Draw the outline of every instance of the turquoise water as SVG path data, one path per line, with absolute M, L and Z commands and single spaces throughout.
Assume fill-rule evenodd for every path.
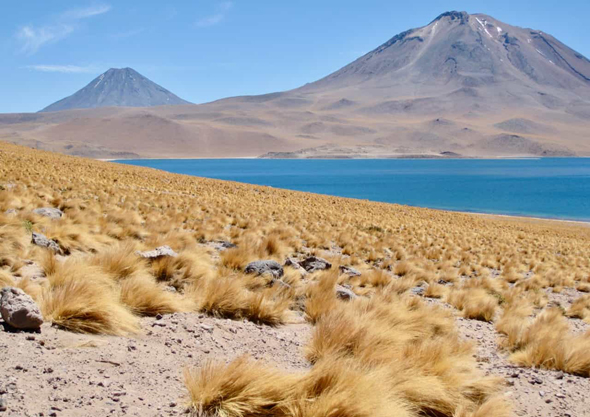
M 235 181 L 317 193 L 440 209 L 580 220 L 590 220 L 590 158 L 547 158 L 543 159 L 487 160 L 448 159 L 442 160 L 270 160 L 248 159 L 184 160 L 126 160 L 117 162 L 155 168 L 176 173 Z

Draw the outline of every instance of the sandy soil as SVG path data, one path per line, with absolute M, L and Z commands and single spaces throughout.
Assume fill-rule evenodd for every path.
M 309 367 L 301 351 L 310 335 L 311 327 L 303 322 L 274 328 L 250 323 L 213 318 L 191 313 L 177 314 L 142 319 L 143 336 L 135 338 L 77 335 L 44 325 L 40 333 L 8 332 L 6 328 L 0 335 L 0 371 L 4 377 L 0 382 L 0 390 L 9 409 L 3 413 L 9 416 L 78 416 L 86 415 L 143 416 L 172 416 L 184 414 L 182 371 L 186 366 L 200 366 L 209 360 L 228 361 L 244 354 L 295 372 Z M 475 354 L 479 367 L 490 373 L 504 377 L 507 385 L 506 394 L 514 404 L 514 414 L 520 416 L 563 416 L 580 417 L 588 415 L 590 380 L 554 371 L 516 367 L 507 360 L 507 355 L 498 350 L 498 336 L 492 324 L 464 319 L 454 309 L 456 317 L 456 324 L 462 336 L 476 345 Z M 579 295 L 574 289 L 560 294 L 549 293 L 550 300 L 566 307 Z M 569 319 L 575 332 L 590 330 L 590 325 L 580 320 Z M 428 301 L 453 309 L 437 300 Z
M 177 314 L 160 318 L 146 318 L 141 321 L 144 335 L 133 339 L 117 337 L 78 335 L 44 325 L 40 334 L 0 332 L 0 392 L 4 396 L 8 410 L 0 415 L 15 416 L 172 416 L 184 414 L 185 409 L 183 401 L 184 390 L 182 372 L 186 366 L 200 366 L 208 360 L 229 361 L 243 354 L 295 371 L 309 367 L 300 352 L 310 333 L 310 326 L 304 323 L 274 328 L 242 322 L 206 317 L 195 314 Z

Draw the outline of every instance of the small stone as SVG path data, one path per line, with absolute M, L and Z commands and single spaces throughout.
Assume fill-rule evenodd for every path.
M 61 218 L 64 214 L 62 211 L 56 208 L 50 208 L 46 207 L 44 208 L 40 208 L 33 210 L 33 213 L 46 217 L 48 217 L 52 219 L 57 219 Z
M 215 241 L 214 244 L 217 250 L 222 251 L 228 249 L 235 248 L 238 246 L 228 241 L 218 240 L 219 241 Z
M 312 273 L 321 270 L 326 270 L 331 268 L 332 264 L 326 260 L 322 258 L 311 256 L 300 262 L 299 261 L 299 265 L 305 269 L 308 273 Z
M 2 396 L 0 396 L 0 412 L 6 411 L 7 409 L 7 403 L 6 399 Z
M 32 243 L 38 246 L 46 248 L 51 250 L 55 252 L 60 252 L 60 248 L 58 244 L 58 243 L 53 240 L 49 239 L 44 235 L 40 233 L 32 233 Z
M 342 266 L 342 264 L 339 268 L 340 272 L 344 274 L 348 275 L 352 277 L 361 276 L 361 273 L 357 270 L 349 266 Z
M 170 247 L 165 245 L 166 246 L 161 246 L 151 251 L 147 251 L 141 252 L 140 251 L 136 252 L 138 256 L 148 259 L 155 259 L 163 257 L 176 257 L 179 255 L 170 248 Z
M 351 300 L 359 297 L 352 291 L 352 290 L 341 285 L 337 285 L 336 288 L 336 294 L 339 299 L 346 300 Z
M 272 275 L 274 278 L 278 278 L 283 277 L 284 271 L 281 265 L 277 262 L 273 260 L 258 260 L 260 261 L 255 261 L 248 264 L 245 269 L 245 273 L 250 274 L 262 275 L 267 273 Z
M 201 324 L 200 327 L 203 328 L 201 329 L 210 333 L 212 333 L 214 328 L 212 326 L 204 324 Z

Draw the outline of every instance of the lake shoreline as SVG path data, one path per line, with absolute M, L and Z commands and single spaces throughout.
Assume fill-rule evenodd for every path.
M 530 160 L 553 159 L 590 159 L 590 156 L 516 156 L 469 156 L 459 157 L 455 156 L 451 157 L 427 156 L 411 156 L 389 157 L 377 157 L 372 155 L 369 157 L 320 157 L 298 158 L 269 158 L 258 156 L 236 157 L 142 157 L 125 159 L 107 158 L 92 158 L 98 161 L 107 162 L 118 162 L 123 163 L 127 161 L 156 160 L 255 160 L 270 160 L 274 161 L 281 160 L 290 161 L 323 160 L 328 161 L 367 160 Z
M 245 158 L 204 159 L 184 159 L 120 160 L 110 161 L 118 164 L 148 167 L 172 173 L 310 193 L 444 211 L 483 215 L 589 224 L 590 208 L 584 196 L 590 194 L 590 164 L 585 160 L 569 160 L 560 158 L 488 159 L 449 159 L 423 160 L 419 159 L 359 160 L 280 160 Z

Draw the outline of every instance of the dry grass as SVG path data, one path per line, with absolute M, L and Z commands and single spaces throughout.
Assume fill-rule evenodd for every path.
M 473 362 L 471 347 L 457 337 L 451 312 L 424 304 L 420 296 L 448 302 L 467 319 L 493 321 L 513 361 L 524 366 L 540 366 L 588 376 L 589 335 L 573 335 L 561 310 L 538 311 L 548 304 L 547 291 L 590 291 L 590 228 L 568 223 L 476 216 L 331 197 L 171 174 L 153 170 L 62 156 L 0 143 L 0 285 L 17 285 L 39 302 L 46 320 L 75 332 L 126 335 L 137 333 L 139 316 L 186 311 L 202 312 L 217 317 L 251 320 L 266 325 L 280 325 L 303 317 L 314 326 L 314 335 L 305 352 L 313 367 L 304 375 L 288 375 L 244 359 L 229 365 L 208 365 L 202 370 L 186 371 L 192 410 L 196 415 L 375 416 L 383 415 L 506 416 L 506 405 L 496 394 L 502 385 L 480 373 Z M 280 280 L 243 274 L 244 267 L 252 260 L 271 259 L 283 263 L 287 256 L 303 258 L 312 254 L 330 259 L 333 269 L 306 275 L 289 266 Z M 42 233 L 58 242 L 63 253 L 57 256 L 31 243 L 31 232 Z M 147 261 L 135 253 L 164 245 L 171 246 L 179 255 Z M 588 318 L 588 298 L 580 297 L 566 313 L 569 317 Z M 65 215 L 56 221 L 33 213 L 38 207 L 59 207 Z M 346 302 L 336 297 L 335 285 L 347 285 L 360 297 Z M 338 265 L 350 265 L 363 273 L 353 278 L 338 272 Z M 217 241 L 232 241 L 238 248 L 220 251 L 213 247 Z
M 307 374 L 292 375 L 258 365 L 242 357 L 226 366 L 206 366 L 199 370 L 187 370 L 185 374 L 190 408 L 195 416 L 352 416 L 407 416 L 434 415 L 438 416 L 471 415 L 507 416 L 509 408 L 504 401 L 494 397 L 502 387 L 496 378 L 483 376 L 475 367 L 471 346 L 460 341 L 454 330 L 451 317 L 437 308 L 429 307 L 417 299 L 379 293 L 370 300 L 361 300 L 337 304 L 331 312 L 325 313 L 320 317 L 306 354 L 314 366 Z M 491 411 L 493 404 L 498 408 Z
M 294 378 L 271 368 L 261 365 L 247 357 L 241 357 L 228 365 L 208 363 L 199 369 L 186 369 L 184 373 L 185 383 L 188 390 L 190 408 L 193 415 L 201 417 L 212 416 L 235 417 L 258 416 L 275 416 L 282 400 L 291 388 L 294 381 Z
M 521 314 L 515 314 L 503 318 L 502 332 L 506 334 L 507 341 L 503 344 L 514 352 L 510 358 L 514 363 L 523 366 L 533 366 L 564 371 L 570 373 L 590 378 L 590 352 L 588 348 L 590 341 L 590 331 L 583 335 L 575 335 L 570 332 L 569 324 L 559 309 L 553 308 L 544 311 L 531 322 Z
M 463 312 L 463 316 L 466 318 L 489 322 L 493 319 L 499 301 L 494 296 L 490 295 L 486 289 L 479 287 L 474 288 L 462 289 L 456 290 L 450 293 L 447 298 L 447 302 Z
M 569 317 L 577 318 L 585 320 L 590 319 L 590 295 L 584 295 L 575 300 L 570 307 L 567 313 Z

